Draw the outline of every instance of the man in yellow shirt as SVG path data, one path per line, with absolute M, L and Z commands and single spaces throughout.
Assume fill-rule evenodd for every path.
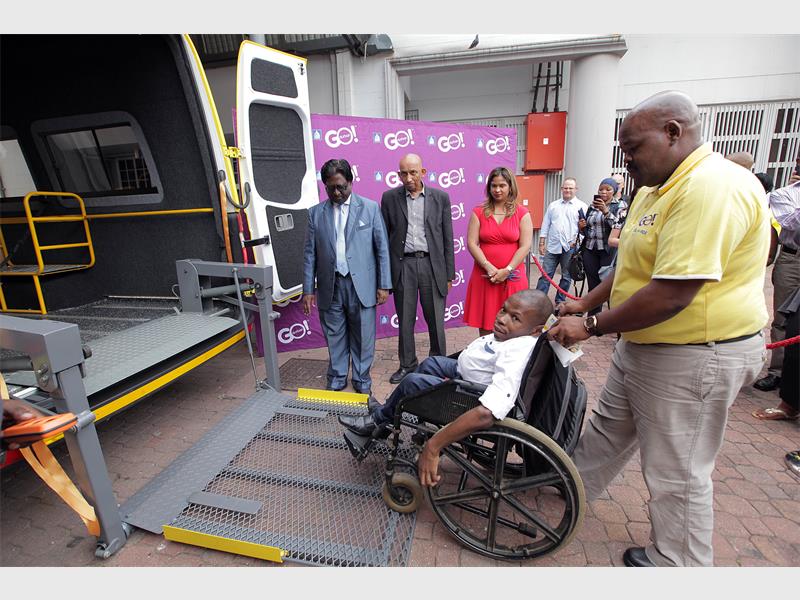
M 607 381 L 574 455 L 589 500 L 597 497 L 639 448 L 643 474 L 650 494 L 651 542 L 646 548 L 629 548 L 623 557 L 627 566 L 713 566 L 712 470 L 723 439 L 729 408 L 741 387 L 755 380 L 764 363 L 766 351 L 762 329 L 769 320 L 762 289 L 769 243 L 769 216 L 760 184 L 749 172 L 722 157 L 701 140 L 698 108 L 686 94 L 666 91 L 645 100 L 631 111 L 620 128 L 619 139 L 628 170 L 640 188 L 621 233 L 617 269 L 586 297 L 560 306 L 560 319 L 549 334 L 565 346 L 597 334 L 623 333 L 614 351 Z M 587 318 L 566 315 L 586 312 L 610 298 L 611 309 Z

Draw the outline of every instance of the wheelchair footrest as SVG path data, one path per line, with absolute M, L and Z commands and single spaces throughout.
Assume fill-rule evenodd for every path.
M 357 461 L 361 462 L 368 454 L 371 446 L 374 440 L 371 436 L 365 436 L 359 435 L 349 430 L 344 430 L 344 439 L 350 452 Z

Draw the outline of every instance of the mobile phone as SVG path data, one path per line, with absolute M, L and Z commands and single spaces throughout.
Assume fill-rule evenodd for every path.
M 593 197 L 593 200 L 596 201 L 601 201 L 602 199 L 600 195 L 599 194 L 595 194 Z

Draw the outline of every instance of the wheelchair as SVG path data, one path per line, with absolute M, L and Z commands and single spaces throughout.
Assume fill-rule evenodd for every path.
M 524 372 L 518 396 L 510 416 L 443 449 L 439 466 L 441 480 L 437 486 L 423 490 L 417 475 L 416 459 L 425 442 L 441 428 L 477 405 L 486 386 L 454 379 L 403 398 L 397 408 L 393 422 L 375 430 L 371 436 L 360 436 L 350 431 L 345 431 L 345 440 L 354 456 L 361 461 L 389 433 L 383 498 L 389 508 L 403 514 L 416 511 L 426 491 L 432 509 L 445 528 L 461 543 L 479 554 L 500 560 L 519 560 L 539 557 L 556 551 L 569 543 L 582 522 L 586 503 L 583 483 L 570 457 L 577 443 L 586 409 L 587 394 L 585 386 L 571 366 L 563 367 L 543 334 L 538 340 Z M 401 440 L 401 428 L 411 429 L 411 452 Z

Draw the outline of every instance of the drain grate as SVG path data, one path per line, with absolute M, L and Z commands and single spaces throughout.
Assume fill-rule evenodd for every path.
M 381 444 L 360 464 L 351 457 L 343 440 L 342 428 L 335 418 L 341 414 L 364 414 L 363 405 L 297 400 L 286 403 L 275 415 L 203 490 L 205 497 L 230 499 L 230 508 L 222 501 L 189 504 L 172 523 L 172 527 L 196 531 L 206 535 L 285 550 L 284 560 L 327 566 L 405 566 L 408 560 L 415 522 L 415 514 L 400 514 L 388 509 L 381 496 L 387 448 Z M 234 510 L 242 500 L 259 509 L 254 511 Z
M 279 368 L 281 384 L 281 388 L 285 390 L 296 390 L 301 387 L 317 389 L 325 389 L 327 384 L 327 374 L 328 360 L 312 359 L 291 358 Z

